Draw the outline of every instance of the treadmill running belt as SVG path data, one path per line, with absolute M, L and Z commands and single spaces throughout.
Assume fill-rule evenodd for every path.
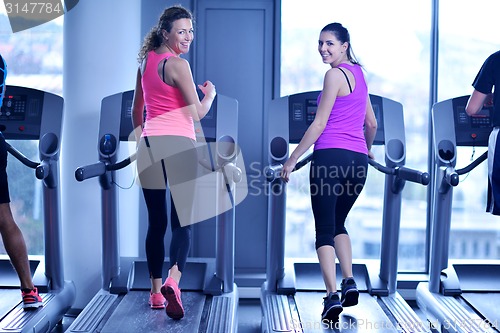
M 484 316 L 494 328 L 500 331 L 500 309 L 498 306 L 500 303 L 500 293 L 462 293 L 461 295 L 464 300 L 481 313 L 481 316 Z
M 18 289 L 0 289 L 0 320 L 6 316 L 9 312 L 21 302 L 21 291 Z
M 123 333 L 152 332 L 198 332 L 206 296 L 201 293 L 189 292 L 183 292 L 181 296 L 185 313 L 185 317 L 180 320 L 174 320 L 166 316 L 165 310 L 152 310 L 148 304 L 149 295 L 149 291 L 131 291 L 126 294 L 102 329 L 101 333 L 114 333 L 118 332 Z
M 359 304 L 355 306 L 345 308 L 340 316 L 340 320 L 335 326 L 327 322 L 321 322 L 321 313 L 323 309 L 322 301 L 325 294 L 324 292 L 297 292 L 295 296 L 295 300 L 300 318 L 300 323 L 292 322 L 292 328 L 302 327 L 304 333 L 329 331 L 342 332 L 398 332 L 398 331 L 382 309 L 378 304 L 376 298 L 366 293 L 360 293 L 359 298 Z

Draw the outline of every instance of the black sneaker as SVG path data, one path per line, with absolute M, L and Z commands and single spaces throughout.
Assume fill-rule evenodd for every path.
M 358 304 L 359 292 L 357 288 L 357 286 L 353 278 L 347 278 L 342 280 L 341 285 L 341 303 L 343 307 L 348 307 L 353 306 Z
M 343 310 L 342 306 L 340 302 L 339 297 L 337 293 L 329 292 L 328 296 L 324 297 L 324 307 L 321 317 L 322 315 L 322 320 L 337 321 L 338 321 L 339 317 L 339 315 Z

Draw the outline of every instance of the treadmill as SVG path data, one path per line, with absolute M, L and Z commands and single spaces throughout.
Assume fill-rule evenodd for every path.
M 378 276 L 374 276 L 369 270 L 368 293 L 378 296 L 379 304 L 391 315 L 392 323 L 399 330 L 406 333 L 431 332 L 430 326 L 421 319 L 397 291 L 399 239 L 401 216 L 402 194 L 406 180 L 427 186 L 430 180 L 429 173 L 413 170 L 405 167 L 406 150 L 403 106 L 399 103 L 386 98 L 370 95 L 371 100 L 377 120 L 378 128 L 373 145 L 385 145 L 385 167 L 373 160 L 369 160 L 369 164 L 379 171 L 385 174 L 385 181 L 382 230 L 380 267 Z
M 234 207 L 220 213 L 216 219 L 216 258 L 188 258 L 180 285 L 183 305 L 186 312 L 183 319 L 175 320 L 168 318 L 164 311 L 152 310 L 148 304 L 150 288 L 150 282 L 146 259 L 121 257 L 118 242 L 118 213 L 117 186 L 115 182 L 116 171 L 129 166 L 135 159 L 135 153 L 118 163 L 117 158 L 120 141 L 135 141 L 132 132 L 131 110 L 134 90 L 108 96 L 102 100 L 98 142 L 99 162 L 78 168 L 75 173 L 76 179 L 80 181 L 93 177 L 98 177 L 101 188 L 102 212 L 102 287 L 71 325 L 66 332 L 122 332 L 235 332 L 237 328 L 236 310 L 238 305 L 238 291 L 234 281 L 234 224 L 235 214 Z M 233 197 L 235 192 L 235 183 L 241 180 L 242 175 L 235 161 L 238 154 L 236 150 L 238 117 L 237 112 L 237 100 L 218 94 L 211 109 L 201 122 L 196 124 L 195 132 L 201 142 L 198 148 L 201 166 L 199 173 L 215 173 L 219 182 L 214 196 L 223 195 L 222 187 Z M 167 277 L 169 264 L 167 260 L 164 264 L 163 276 Z
M 473 117 L 469 117 L 465 111 L 469 96 L 461 96 L 434 104 L 432 111 L 432 132 L 433 136 L 432 151 L 434 170 L 431 204 L 431 245 L 429 275 L 429 283 L 419 283 L 417 290 L 417 304 L 425 312 L 432 324 L 443 332 L 500 332 L 500 312 L 498 308 L 500 301 L 500 265 L 466 264 L 450 265 L 448 260 L 451 222 L 453 188 L 459 185 L 459 177 L 471 171 L 478 165 L 487 159 L 487 152 L 462 169 L 456 169 L 457 146 L 488 146 L 489 135 L 492 129 L 490 118 L 491 108 L 486 107 Z
M 26 166 L 35 170 L 35 176 L 43 182 L 44 242 L 44 260 L 30 260 L 30 267 L 33 275 L 33 281 L 43 300 L 43 307 L 30 311 L 23 310 L 18 276 L 11 265 L 9 260 L 0 260 L 0 300 L 0 332 L 50 332 L 63 318 L 74 302 L 76 294 L 74 282 L 64 280 L 64 274 L 62 260 L 59 184 L 59 159 L 63 110 L 63 98 L 47 92 L 19 86 L 7 86 L 3 103 L 0 113 L 0 128 L 6 140 L 39 140 L 38 144 L 40 163 L 30 160 L 7 142 L 8 152 Z
M 268 245 L 267 278 L 262 287 L 261 297 L 262 313 L 262 332 L 314 332 L 335 327 L 330 324 L 321 322 L 320 314 L 322 310 L 321 299 L 324 295 L 325 289 L 319 264 L 315 262 L 284 262 L 285 238 L 285 213 L 286 185 L 279 176 L 282 166 L 288 156 L 288 143 L 299 143 L 316 114 L 318 90 L 283 97 L 272 101 L 269 112 L 268 140 L 269 166 L 265 172 L 269 185 Z M 379 125 L 374 144 L 386 144 L 386 167 L 370 159 L 369 163 L 379 171 L 386 174 L 381 267 L 379 276 L 372 275 L 365 265 L 353 263 L 353 271 L 360 293 L 360 300 L 357 306 L 345 308 L 335 328 L 343 330 L 352 329 L 358 332 L 430 332 L 412 309 L 396 291 L 397 267 L 397 255 L 399 235 L 401 192 L 406 180 L 427 185 L 429 181 L 429 174 L 405 168 L 405 144 L 403 114 L 401 104 L 380 96 L 370 95 L 370 99 L 375 111 Z M 310 155 L 297 163 L 296 170 L 307 164 L 312 159 Z M 337 263 L 337 278 L 341 278 L 340 268 Z

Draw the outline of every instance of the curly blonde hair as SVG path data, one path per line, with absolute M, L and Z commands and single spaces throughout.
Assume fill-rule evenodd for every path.
M 152 28 L 150 32 L 145 36 L 143 44 L 138 55 L 139 62 L 141 62 L 146 56 L 148 52 L 157 48 L 162 45 L 163 41 L 163 36 L 161 31 L 164 30 L 170 32 L 173 26 L 173 22 L 179 19 L 183 19 L 185 18 L 193 20 L 193 16 L 191 12 L 185 8 L 180 5 L 175 5 L 165 9 L 162 15 L 160 16 L 158 24 Z

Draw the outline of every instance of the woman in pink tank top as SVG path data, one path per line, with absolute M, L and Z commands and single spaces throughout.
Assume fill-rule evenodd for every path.
M 166 309 L 166 314 L 173 319 L 181 319 L 184 315 L 179 284 L 186 262 L 191 242 L 191 231 L 194 188 L 198 162 L 194 143 L 195 137 L 193 121 L 198 121 L 208 113 L 216 95 L 215 86 L 209 81 L 197 86 L 205 96 L 199 100 L 189 63 L 179 55 L 187 53 L 193 40 L 192 14 L 186 9 L 180 6 L 166 8 L 157 24 L 146 37 L 139 54 L 140 66 L 138 70 L 132 110 L 132 119 L 137 145 L 137 165 L 139 178 L 148 211 L 148 230 L 146 238 L 146 254 L 151 284 L 149 304 L 153 309 Z M 163 284 L 162 270 L 165 254 L 164 241 L 167 225 L 166 189 L 168 185 L 171 193 L 171 220 L 172 238 L 170 246 L 170 257 L 168 277 Z
M 370 150 L 376 133 L 377 123 L 369 98 L 367 86 L 360 66 L 352 53 L 349 32 L 340 23 L 332 23 L 324 27 L 320 33 L 318 49 L 324 63 L 332 66 L 325 75 L 323 89 L 318 99 L 318 106 L 316 115 L 301 141 L 284 165 L 282 177 L 287 182 L 299 158 L 314 144 L 314 150 L 310 171 L 310 184 L 311 202 L 315 224 L 316 240 L 315 245 L 326 289 L 323 305 L 322 320 L 337 321 L 344 307 L 357 305 L 359 294 L 353 275 L 351 242 L 345 226 L 347 215 L 364 187 L 368 165 L 368 156 L 372 157 Z M 335 260 L 337 256 L 340 263 L 343 279 L 341 283 L 341 297 L 337 293 Z

